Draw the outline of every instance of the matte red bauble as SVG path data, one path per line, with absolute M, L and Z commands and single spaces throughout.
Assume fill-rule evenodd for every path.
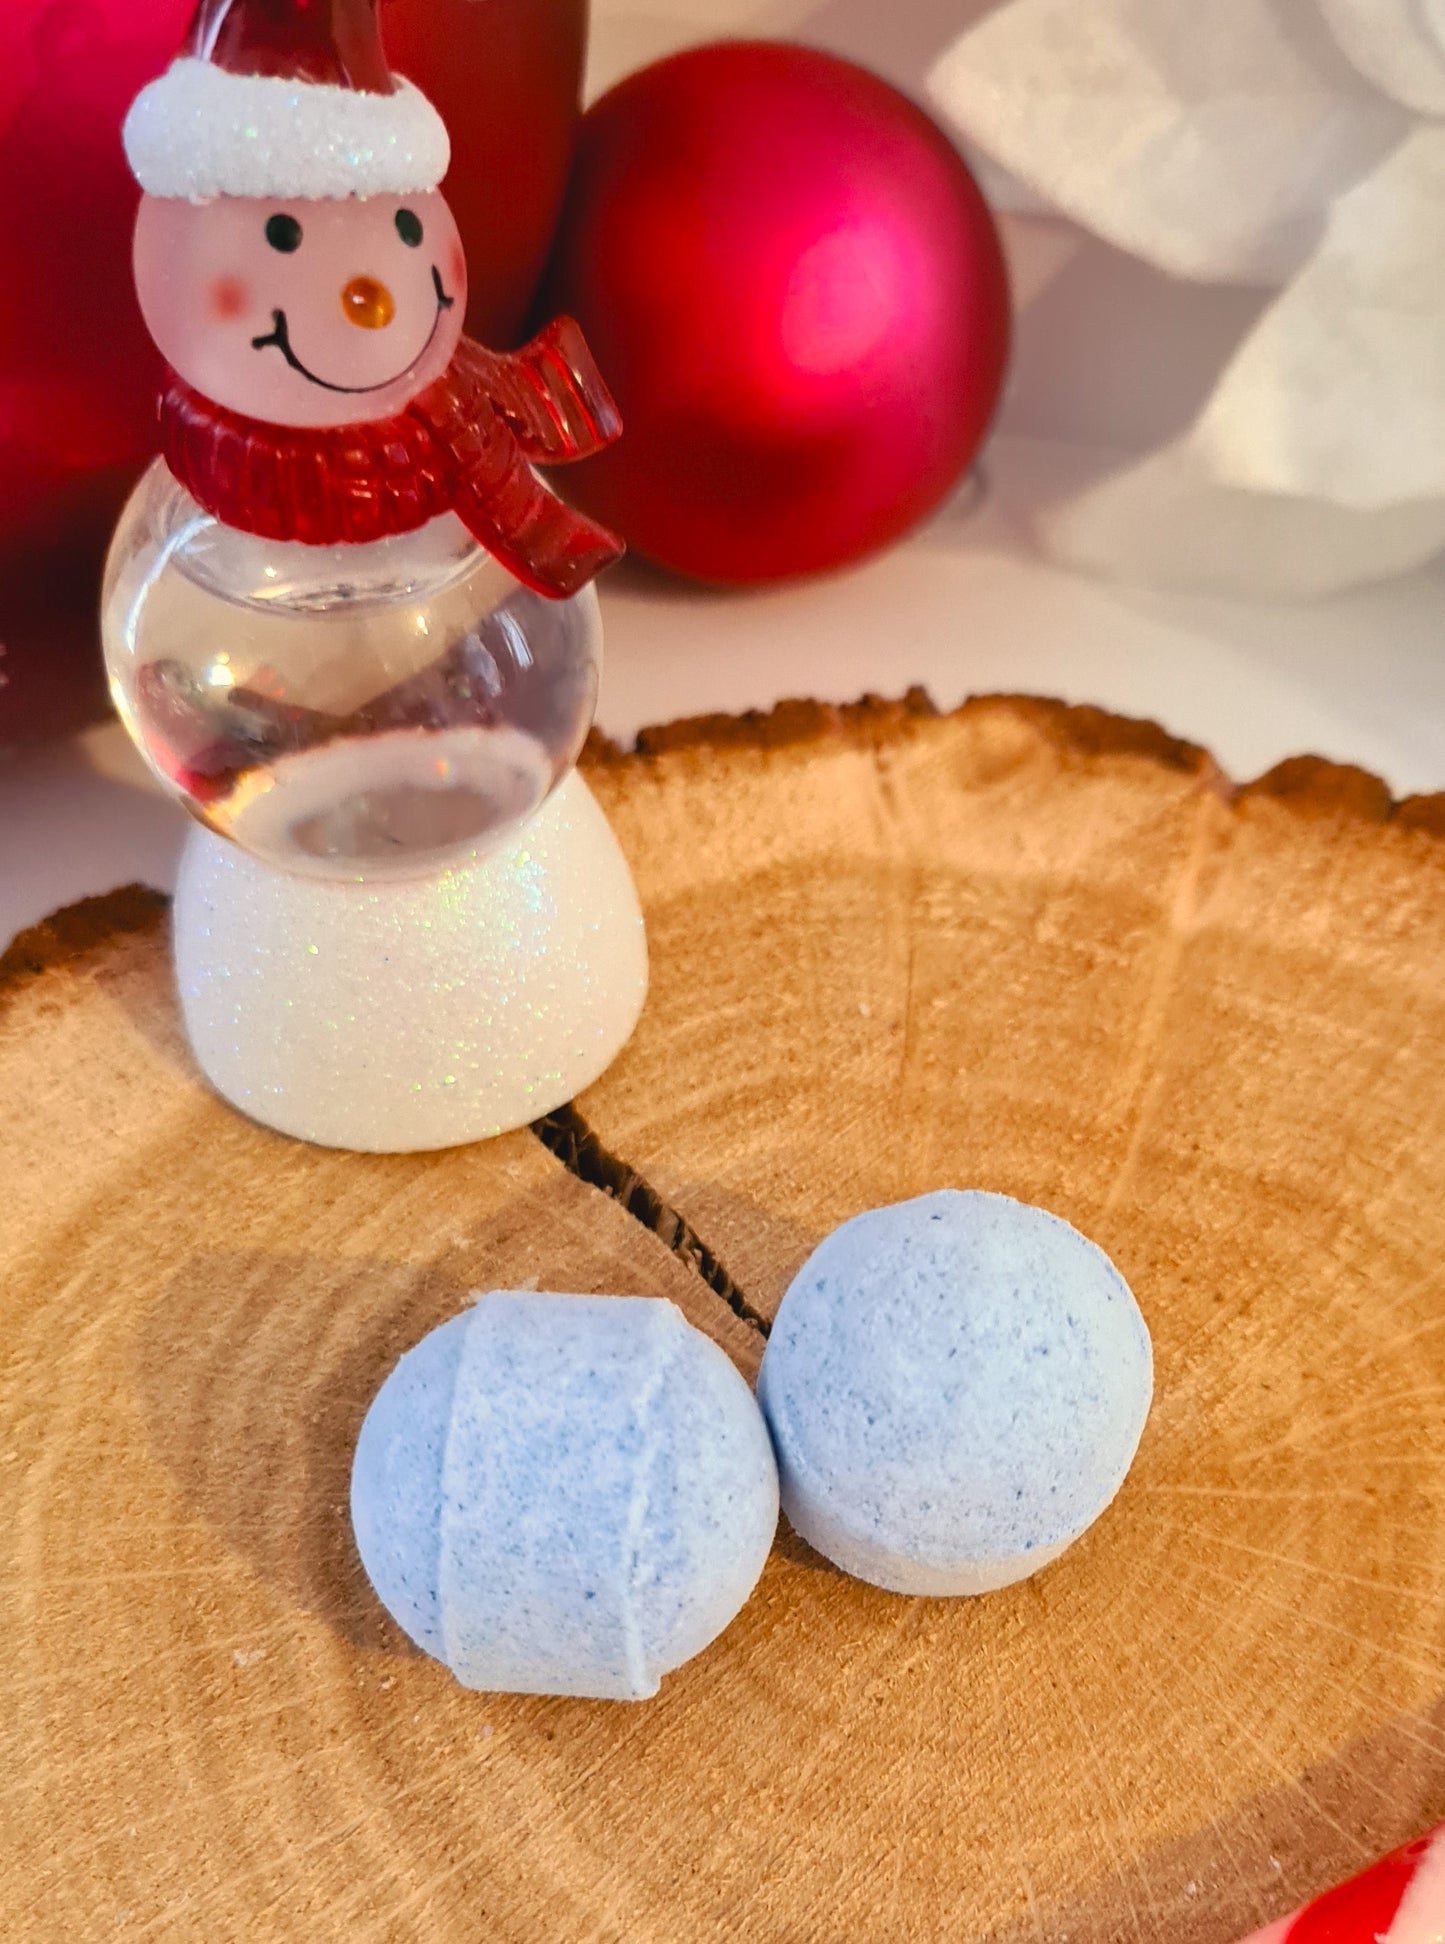
M 628 77 L 586 115 L 543 308 L 577 315 L 614 390 L 627 429 L 616 450 L 568 475 L 568 493 L 655 562 L 702 581 L 741 584 L 801 574 L 851 561 L 895 539 L 940 503 L 972 459 L 994 413 L 1008 353 L 1008 285 L 997 233 L 977 187 L 952 145 L 918 108 L 884 82 L 841 60 L 787 44 L 732 42 L 692 50 Z
M 106 711 L 95 620 L 101 560 L 124 494 L 157 445 L 155 406 L 161 370 L 135 306 L 130 267 L 131 232 L 138 194 L 123 157 L 118 130 L 130 101 L 180 50 L 196 0 L 0 0 L 0 652 L 0 745 L 71 728 Z M 450 124 L 455 161 L 446 188 L 470 259 L 472 300 L 468 325 L 485 343 L 515 343 L 537 281 L 561 201 L 577 118 L 586 34 L 586 0 L 383 0 L 382 22 L 393 67 L 415 79 Z
M 121 119 L 136 91 L 173 58 L 194 0 L 5 0 L 0 10 L 0 534 L 0 743 L 62 730 L 102 712 L 104 691 L 95 621 L 100 562 L 121 498 L 154 442 L 159 363 L 142 326 L 131 289 L 130 236 L 137 196 L 118 141 Z
M 486 345 L 502 349 L 519 344 L 562 206 L 578 127 L 588 28 L 589 0 L 382 0 L 379 19 L 391 68 L 415 82 L 437 109 L 451 134 L 452 164 L 444 188 L 468 257 L 470 280 L 467 332 Z

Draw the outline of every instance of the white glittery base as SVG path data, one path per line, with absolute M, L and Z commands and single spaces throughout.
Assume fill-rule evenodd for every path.
M 404 1152 L 463 1144 L 525 1124 L 570 1099 L 603 1072 L 630 1037 L 647 991 L 647 957 L 642 917 L 625 859 L 592 793 L 574 772 L 507 848 L 435 879 L 376 885 L 334 884 L 282 875 L 204 829 L 192 833 L 183 856 L 174 905 L 175 960 L 183 1016 L 196 1059 L 218 1093 L 258 1122 L 320 1145 L 372 1152 Z

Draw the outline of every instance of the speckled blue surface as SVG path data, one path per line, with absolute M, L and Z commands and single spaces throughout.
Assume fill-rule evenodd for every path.
M 640 1700 L 656 1693 L 661 1676 L 701 1651 L 734 1617 L 757 1582 L 776 1528 L 779 1484 L 766 1430 L 749 1388 L 722 1352 L 665 1300 L 490 1293 L 403 1358 L 372 1405 L 359 1438 L 352 1478 L 352 1516 L 361 1558 L 380 1597 L 411 1637 L 447 1664 L 465 1686 L 502 1691 Z
M 893 1591 L 932 1594 L 979 1593 L 1021 1579 L 1055 1558 L 1095 1520 L 1118 1492 L 1138 1447 L 1152 1396 L 1152 1351 L 1147 1327 L 1129 1288 L 1101 1250 L 1054 1215 L 999 1195 L 948 1190 L 858 1216 L 827 1237 L 800 1271 L 783 1300 L 763 1363 L 758 1395 L 772 1431 L 788 1519 L 805 1538 L 848 1572 Z

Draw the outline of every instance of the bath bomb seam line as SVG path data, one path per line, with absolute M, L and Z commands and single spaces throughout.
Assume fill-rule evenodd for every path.
M 665 1298 L 668 1315 L 653 1311 L 651 1333 L 662 1352 L 632 1404 L 632 1415 L 643 1444 L 633 1476 L 619 1562 L 620 1601 L 619 1606 L 629 1678 L 640 1697 L 655 1692 L 658 1683 L 648 1668 L 636 1611 L 636 1578 L 641 1539 L 651 1502 L 653 1481 L 660 1445 L 660 1432 L 655 1420 L 655 1405 L 683 1351 L 688 1325 L 674 1304 Z M 663 1342 L 660 1333 L 665 1328 L 669 1341 Z
M 467 1351 L 480 1307 L 490 1292 L 474 1292 L 471 1304 L 466 1313 L 466 1325 L 462 1333 L 452 1379 L 452 1386 L 441 1450 L 441 1464 L 438 1482 L 437 1554 L 436 1578 L 438 1619 L 445 1662 L 449 1667 L 454 1665 L 457 1653 L 450 1623 L 449 1602 L 446 1597 L 447 1576 L 445 1572 L 448 1514 L 452 1502 L 447 1481 L 452 1472 L 452 1447 L 456 1413 L 456 1402 Z
M 437 1623 L 441 1645 L 449 1657 L 450 1647 L 446 1603 L 443 1597 L 442 1556 L 446 1496 L 445 1485 L 452 1428 L 455 1416 L 458 1379 L 462 1358 L 460 1349 L 449 1373 L 445 1422 L 441 1443 L 439 1467 L 437 1477 L 437 1501 L 435 1526 L 432 1536 L 432 1561 L 431 1584 L 435 1588 Z M 463 1350 L 471 1328 L 471 1318 L 475 1311 L 476 1295 L 474 1291 L 471 1303 L 465 1314 L 467 1320 L 461 1333 Z

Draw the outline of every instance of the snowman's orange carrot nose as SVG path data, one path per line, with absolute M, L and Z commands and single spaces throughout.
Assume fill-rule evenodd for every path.
M 349 321 L 361 328 L 378 329 L 388 326 L 395 316 L 395 300 L 386 285 L 368 276 L 357 276 L 346 285 L 341 294 L 342 308 Z

